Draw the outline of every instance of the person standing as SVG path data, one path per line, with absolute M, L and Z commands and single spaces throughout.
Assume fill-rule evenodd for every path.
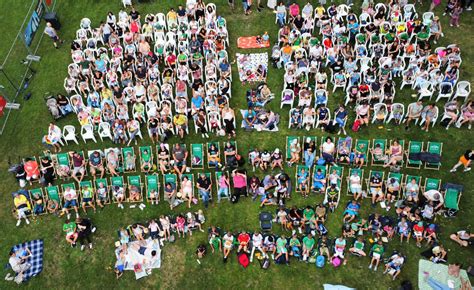
M 459 22 L 460 16 L 463 10 L 460 3 L 458 3 L 451 13 L 450 24 L 451 27 L 456 26 L 454 27 L 459 27 Z
M 93 248 L 92 243 L 91 236 L 93 232 L 95 232 L 96 228 L 92 226 L 92 224 L 90 220 L 86 218 L 77 218 L 76 220 L 78 239 L 81 245 L 81 251 L 83 251 L 85 247 L 87 242 L 88 245 L 91 250 Z
M 458 161 L 453 167 L 450 171 L 452 173 L 456 172 L 457 168 L 459 168 L 462 164 L 464 167 L 464 172 L 467 172 L 471 170 L 471 164 L 473 159 L 474 161 L 474 150 L 470 149 L 471 150 L 467 150 L 463 155 L 461 155 Z
M 53 28 L 51 23 L 47 21 L 46 26 L 44 32 L 46 34 L 52 39 L 54 47 L 57 49 L 59 48 L 58 43 L 62 44 L 64 41 L 60 39 L 58 35 L 56 30 Z

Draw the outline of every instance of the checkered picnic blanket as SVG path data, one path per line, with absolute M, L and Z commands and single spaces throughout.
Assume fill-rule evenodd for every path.
M 259 76 L 256 74 L 257 70 L 260 65 L 261 65 L 266 73 L 268 69 L 268 53 L 241 54 L 238 53 L 236 54 L 240 80 L 243 82 L 256 82 L 265 81 L 266 77 Z
M 27 248 L 31 251 L 31 257 L 26 260 L 27 263 L 31 264 L 31 266 L 24 274 L 24 281 L 27 281 L 28 279 L 37 275 L 42 271 L 43 267 L 43 255 L 44 247 L 43 240 L 33 240 L 28 242 L 16 245 L 12 247 L 12 251 L 18 251 L 22 249 Z

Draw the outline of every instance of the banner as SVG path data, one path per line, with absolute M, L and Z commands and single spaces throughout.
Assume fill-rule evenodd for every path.
M 33 12 L 25 30 L 24 35 L 24 39 L 26 46 L 30 46 L 35 33 L 39 27 L 42 15 L 44 12 L 44 5 L 43 0 L 39 0 L 36 8 Z

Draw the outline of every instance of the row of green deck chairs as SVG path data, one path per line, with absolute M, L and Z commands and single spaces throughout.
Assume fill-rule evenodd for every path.
M 414 180 L 418 186 L 420 194 L 423 192 L 430 190 L 436 190 L 440 191 L 442 188 L 442 183 L 441 179 L 426 177 L 422 186 L 422 178 L 421 176 L 390 172 L 386 175 L 384 171 L 371 170 L 368 177 L 365 180 L 367 192 L 370 185 L 370 180 L 375 174 L 379 174 L 382 180 L 386 185 L 391 178 L 396 179 L 400 186 L 398 199 L 403 199 L 406 185 Z M 462 188 L 458 185 L 452 186 L 454 185 L 448 183 L 444 186 L 445 192 L 445 208 L 450 209 L 459 210 L 459 203 L 462 193 Z M 349 179 L 353 174 L 356 171 L 361 180 L 364 180 L 364 170 L 357 168 L 350 168 L 347 180 L 347 186 L 346 191 L 348 195 L 351 195 L 350 190 L 350 183 Z M 361 181 L 362 186 L 365 184 Z
M 104 166 L 107 160 L 106 157 L 111 151 L 114 151 L 118 158 L 119 162 L 116 172 L 121 173 L 125 173 L 136 172 L 138 168 L 143 172 L 151 172 L 157 170 L 157 165 L 158 155 L 155 160 L 152 146 L 141 146 L 139 149 L 139 156 L 137 157 L 135 151 L 134 147 L 112 148 L 108 148 L 104 150 L 89 150 L 86 155 L 82 151 L 78 153 L 84 157 L 86 161 L 94 151 L 98 151 L 102 157 Z M 204 151 L 204 144 L 200 143 L 191 144 L 190 156 L 192 169 L 204 169 L 204 161 L 208 155 L 209 150 Z M 50 155 L 56 166 L 64 166 L 72 170 L 73 165 L 69 153 L 66 152 Z M 219 142 L 208 142 L 206 148 L 210 148 L 212 143 L 217 149 L 219 153 L 219 157 L 223 157 L 224 163 L 227 161 L 222 150 Z M 170 159 L 172 158 L 172 149 L 167 143 L 165 146 L 169 153 Z M 126 162 L 127 158 L 133 161 L 133 166 L 126 166 Z M 229 141 L 234 147 L 237 153 L 237 145 L 236 141 Z M 158 154 L 159 146 L 158 144 L 155 149 L 156 154 Z M 208 163 L 208 168 L 214 168 L 215 166 Z M 137 168 L 137 158 L 140 166 L 141 167 Z M 180 145 L 186 148 L 185 143 Z M 222 146 L 223 149 L 226 146 Z M 86 166 L 86 172 L 88 167 Z
M 123 188 L 126 192 L 127 202 L 143 202 L 143 189 L 145 192 L 145 197 L 148 202 L 157 203 L 161 200 L 161 186 L 159 174 L 150 174 L 145 176 L 145 184 L 142 183 L 142 177 L 139 175 L 133 175 L 127 176 L 127 181 L 126 183 L 123 176 L 113 176 L 109 178 L 98 178 L 94 181 L 90 180 L 83 180 L 77 187 L 75 183 L 65 183 L 58 186 L 57 185 L 31 189 L 29 190 L 30 202 L 33 206 L 37 200 L 41 199 L 43 204 L 46 204 L 46 200 L 54 200 L 61 209 L 64 202 L 63 196 L 67 187 L 75 189 L 78 195 L 78 201 L 81 205 L 83 200 L 82 190 L 87 188 L 92 191 L 92 202 L 95 203 L 101 198 L 99 195 L 99 188 L 105 188 L 105 195 L 104 204 L 117 203 L 112 193 L 115 186 Z M 169 183 L 173 184 L 175 189 L 180 189 L 180 182 L 177 175 L 171 173 L 162 175 L 163 186 Z M 218 191 L 218 182 L 222 174 L 227 174 L 216 170 L 214 180 L 212 180 L 212 173 L 206 172 L 205 174 L 212 182 L 216 192 Z M 140 193 L 141 198 L 135 201 L 129 200 L 129 191 L 132 186 L 136 186 Z M 196 192 L 196 176 L 192 173 L 185 173 L 181 178 L 187 177 L 193 183 L 193 192 Z M 222 198 L 230 198 L 230 196 L 222 196 Z M 42 213 L 46 214 L 46 210 Z M 212 193 L 210 197 L 212 198 Z
M 387 139 L 373 139 L 373 141 L 361 139 L 346 143 L 346 137 L 341 137 L 336 142 L 335 138 L 331 137 L 336 149 L 335 161 L 339 160 L 339 154 L 338 149 L 340 142 L 345 142 L 350 152 L 355 150 L 357 154 L 361 154 L 365 155 L 367 160 L 370 154 L 370 164 L 373 166 L 381 166 L 385 164 L 386 160 L 385 158 L 379 158 L 379 156 L 374 155 L 371 150 L 379 146 L 384 153 L 387 151 L 394 140 L 388 142 Z M 419 169 L 423 165 L 421 161 L 417 161 L 409 159 L 409 155 L 413 153 L 427 152 L 441 156 L 442 155 L 443 143 L 439 142 L 427 142 L 425 149 L 424 142 L 418 141 L 409 141 L 407 149 L 405 140 L 397 140 L 402 147 L 403 155 L 403 159 L 397 164 L 401 166 L 406 165 L 407 168 L 415 168 Z M 296 139 L 301 149 L 301 154 L 303 157 L 304 146 L 302 142 L 306 142 L 308 140 L 313 141 L 318 149 L 318 139 L 314 136 L 305 136 L 301 138 L 297 136 L 288 136 L 286 139 L 286 159 L 288 162 L 291 158 L 292 144 Z M 441 162 L 435 163 L 425 163 L 424 167 L 427 169 L 433 169 L 440 170 Z M 328 136 L 322 136 L 319 145 L 322 145 L 326 140 Z M 368 161 L 363 164 L 367 165 Z

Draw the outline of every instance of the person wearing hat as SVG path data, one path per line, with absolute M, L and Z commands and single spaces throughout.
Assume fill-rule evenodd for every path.
M 273 170 L 277 167 L 278 167 L 282 170 L 283 170 L 283 166 L 282 164 L 283 160 L 283 156 L 279 148 L 276 148 L 272 154 L 271 155 L 271 169 Z
M 423 240 L 423 234 L 425 229 L 424 227 L 424 223 L 421 221 L 419 222 L 413 226 L 413 235 L 416 240 L 416 245 L 419 247 L 421 247 L 421 243 Z
M 372 203 L 372 207 L 375 207 L 376 203 L 382 201 L 384 198 L 384 194 L 382 190 L 382 186 L 383 182 L 379 172 L 375 172 L 370 178 L 369 186 L 370 192 L 372 196 L 371 199 Z

